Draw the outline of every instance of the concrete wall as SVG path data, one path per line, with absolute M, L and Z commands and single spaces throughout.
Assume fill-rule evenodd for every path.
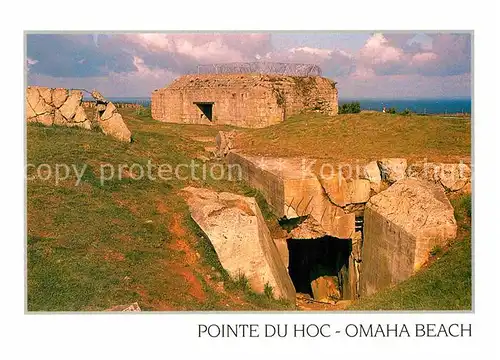
M 436 246 L 444 246 L 452 239 L 456 237 L 457 227 L 453 208 L 440 185 L 425 180 L 409 179 L 404 179 L 398 181 L 386 190 L 372 197 L 366 206 L 364 216 L 364 236 L 362 250 L 362 259 L 360 281 L 360 291 L 362 296 L 371 295 L 379 290 L 396 284 L 408 278 L 428 260 L 430 251 Z
M 225 124 L 243 127 L 259 128 L 275 124 L 285 120 L 289 116 L 293 115 L 305 110 L 319 111 L 329 115 L 336 115 L 338 111 L 338 98 L 334 83 L 326 78 L 318 77 L 299 77 L 272 75 L 248 74 L 205 74 L 182 76 L 166 88 L 155 90 L 152 95 L 152 117 L 157 120 L 166 122 L 200 124 Z M 211 122 L 194 103 L 198 102 L 213 102 L 213 116 Z
M 414 270 L 414 264 L 416 240 L 415 236 L 411 236 L 399 226 L 388 222 L 386 218 L 369 207 L 366 207 L 364 217 L 364 237 L 362 251 L 361 277 L 360 295 L 365 296 L 373 294 L 379 289 L 394 285 L 406 279 L 412 275 Z
M 321 231 L 313 227 L 306 227 L 307 220 L 293 230 L 290 236 L 298 229 L 303 228 L 300 233 L 305 233 L 304 239 L 316 238 L 328 235 L 342 239 L 352 239 L 353 245 L 349 266 L 349 284 L 344 290 L 348 297 L 354 298 L 358 293 L 362 296 L 370 295 L 381 289 L 397 284 L 413 275 L 429 258 L 429 252 L 436 246 L 443 246 L 456 237 L 457 227 L 453 209 L 441 184 L 418 178 L 403 178 L 379 193 L 369 192 L 370 184 L 368 180 L 357 179 L 347 182 L 347 186 L 329 186 L 337 184 L 337 180 L 319 179 L 315 174 L 301 171 L 300 163 L 291 158 L 284 159 L 268 158 L 244 155 L 233 151 L 227 157 L 229 164 L 240 164 L 244 181 L 261 192 L 277 216 L 290 218 L 307 215 L 316 222 Z M 355 208 L 349 209 L 353 200 L 367 202 L 364 210 L 363 239 L 360 232 L 355 232 Z M 336 206 L 334 200 L 344 199 L 345 207 Z M 467 177 L 459 181 L 465 182 L 471 179 Z M 278 244 L 283 239 L 276 239 Z
M 317 221 L 328 235 L 342 239 L 350 239 L 354 233 L 355 223 L 355 214 L 347 212 L 332 203 L 324 192 L 321 184 L 316 175 L 303 169 L 301 159 L 283 159 L 263 158 L 248 156 L 230 151 L 227 158 L 229 163 L 241 166 L 243 180 L 261 192 L 275 214 L 279 217 L 291 218 L 309 215 Z

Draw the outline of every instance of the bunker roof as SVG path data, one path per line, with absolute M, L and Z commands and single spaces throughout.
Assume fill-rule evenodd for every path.
M 272 88 L 276 85 L 295 84 L 304 81 L 315 81 L 321 79 L 330 81 L 333 86 L 333 81 L 317 76 L 299 76 L 262 74 L 257 73 L 253 74 L 192 74 L 181 76 L 165 88 L 172 90 L 211 88 L 249 88 L 257 86 Z

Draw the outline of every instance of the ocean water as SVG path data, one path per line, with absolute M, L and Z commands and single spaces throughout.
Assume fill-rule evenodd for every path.
M 398 112 L 408 109 L 415 113 L 428 114 L 438 114 L 471 113 L 471 99 L 469 98 L 441 99 L 339 99 L 339 105 L 353 101 L 360 101 L 361 109 L 366 110 L 373 110 L 382 111 L 384 105 L 386 108 L 395 107 Z M 144 97 L 129 98 L 123 97 L 110 97 L 110 101 L 118 102 L 137 103 L 146 106 L 150 106 L 150 97 Z
M 471 113 L 471 98 L 457 98 L 453 99 L 357 99 L 339 99 L 339 104 L 348 103 L 352 101 L 359 101 L 362 110 L 373 110 L 382 111 L 383 107 L 389 108 L 394 107 L 399 112 L 409 109 L 410 111 L 421 114 L 438 114 Z

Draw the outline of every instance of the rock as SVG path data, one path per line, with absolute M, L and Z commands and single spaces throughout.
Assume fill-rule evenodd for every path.
M 128 312 L 141 312 L 141 310 L 137 302 L 136 302 L 129 305 L 118 305 L 108 309 L 106 311 Z
M 318 301 L 327 302 L 335 302 L 341 298 L 340 294 L 338 282 L 338 278 L 333 276 L 321 276 L 311 282 L 311 287 L 314 299 Z
M 80 122 L 66 122 L 64 125 L 68 127 L 79 127 L 84 129 L 89 130 L 91 129 L 91 125 L 90 121 L 86 120 L 88 121 Z
M 441 166 L 439 178 L 441 183 L 447 190 L 451 191 L 455 191 L 459 190 L 465 186 L 470 180 L 471 176 L 471 170 L 466 164 L 460 163 L 458 164 L 442 164 Z
M 96 110 L 97 112 L 101 112 L 105 111 L 107 106 L 104 104 L 100 104 L 102 103 L 96 105 Z
M 114 114 L 116 112 L 116 108 L 114 104 L 112 102 L 108 102 L 108 103 L 104 112 L 101 117 L 101 120 L 107 120 L 111 118 Z
M 407 160 L 403 158 L 389 158 L 387 159 L 383 159 L 377 162 L 378 166 L 380 170 L 382 180 L 384 180 L 391 184 L 397 181 L 405 178 L 407 165 Z
M 72 120 L 75 115 L 77 110 L 81 103 L 83 96 L 82 92 L 78 90 L 70 90 L 70 94 L 65 102 L 60 108 L 61 113 L 64 117 L 64 118 L 68 120 Z
M 68 97 L 68 90 L 63 88 L 54 88 L 52 92 L 52 100 L 53 104 L 56 108 L 60 108 L 66 101 Z
M 53 125 L 54 121 L 54 114 L 49 113 L 45 113 L 38 116 L 37 117 L 37 122 L 38 122 L 46 126 L 50 126 Z
M 131 142 L 131 133 L 130 131 L 124 122 L 121 115 L 116 111 L 111 117 L 106 119 L 107 120 L 102 119 L 98 122 L 104 134 L 112 136 L 119 140 L 127 142 Z M 90 129 L 90 123 L 89 126 Z
M 98 104 L 101 103 L 105 104 L 109 103 L 109 101 L 103 97 L 101 93 L 94 89 L 91 92 L 91 96 L 96 100 Z
M 75 115 L 73 119 L 73 122 L 77 122 L 78 123 L 83 122 L 88 120 L 84 109 L 82 106 L 78 106 L 76 110 Z
M 323 229 L 319 223 L 311 216 L 308 217 L 301 223 L 295 228 L 291 231 L 290 236 L 293 239 L 315 239 L 325 237 L 327 234 Z
M 364 203 L 368 201 L 370 197 L 370 193 L 371 189 L 370 181 L 365 179 L 355 179 L 347 183 L 348 200 L 350 204 L 355 204 Z
M 407 169 L 406 174 L 408 178 L 418 179 L 436 182 L 440 180 L 441 164 L 437 163 L 425 162 L 427 163 L 418 163 L 410 164 Z
M 362 170 L 361 178 L 369 180 L 370 184 L 370 188 L 376 193 L 380 192 L 381 190 L 381 180 L 382 180 L 379 167 L 376 161 L 372 161 L 363 167 L 363 172 Z
M 66 125 L 66 121 L 62 115 L 59 109 L 56 109 L 55 112 L 54 116 L 54 120 L 53 124 L 56 125 L 60 126 L 64 126 Z
M 255 199 L 225 192 L 219 193 L 206 189 L 187 187 L 182 190 L 191 211 L 191 216 L 207 236 L 214 248 L 223 267 L 233 279 L 243 274 L 248 280 L 251 288 L 258 293 L 263 293 L 267 284 L 273 288 L 273 294 L 279 298 L 283 298 L 290 301 L 295 301 L 295 289 L 260 211 Z
M 456 237 L 457 225 L 454 216 L 454 210 L 440 185 L 428 181 L 413 179 L 404 179 L 398 181 L 386 190 L 372 197 L 366 205 L 364 217 L 364 229 L 362 269 L 360 283 L 362 296 L 370 295 L 378 290 L 398 283 L 408 278 L 428 260 L 430 250 L 435 246 L 444 246 L 451 240 Z
M 350 202 L 349 195 L 348 185 L 344 178 L 341 174 L 332 174 L 327 177 L 317 177 L 320 183 L 331 202 L 340 207 L 344 207 Z

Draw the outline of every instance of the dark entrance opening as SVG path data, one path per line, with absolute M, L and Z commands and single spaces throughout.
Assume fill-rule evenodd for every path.
M 319 239 L 291 239 L 287 240 L 289 255 L 289 274 L 297 292 L 312 295 L 311 282 L 321 276 L 334 276 L 338 278 L 341 297 L 345 299 L 349 291 L 349 257 L 351 252 L 352 244 L 351 240 L 341 239 L 327 236 Z
M 212 121 L 213 104 L 215 103 L 211 102 L 194 102 L 194 104 L 198 106 L 202 113 L 201 117 L 202 116 L 204 115 L 209 121 Z

